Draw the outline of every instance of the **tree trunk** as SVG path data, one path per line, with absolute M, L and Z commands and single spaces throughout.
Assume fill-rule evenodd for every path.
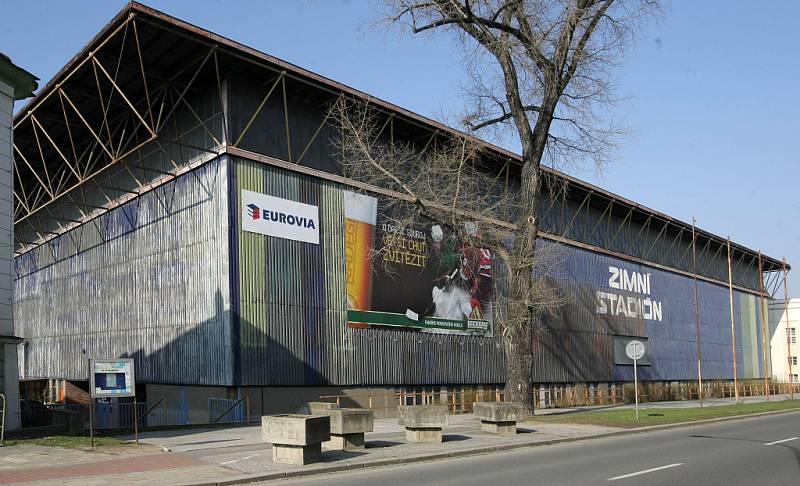
M 507 336 L 504 348 L 505 349 L 506 369 L 505 400 L 521 403 L 524 409 L 523 414 L 528 416 L 533 414 L 534 406 L 534 400 L 531 377 L 532 367 L 531 338 L 530 326 L 521 326 L 510 332 L 511 336 Z
M 522 201 L 521 216 L 509 260 L 510 268 L 509 308 L 510 325 L 506 330 L 504 344 L 506 363 L 506 400 L 522 403 L 526 414 L 531 415 L 534 409 L 534 401 L 532 381 L 533 334 L 535 314 L 533 312 L 530 291 L 532 284 L 539 221 L 538 216 L 538 205 L 540 185 L 540 172 L 538 163 L 527 162 L 522 168 Z M 530 151 L 525 143 L 522 151 L 525 160 L 530 160 Z M 537 150 L 538 161 L 541 157 L 543 149 Z

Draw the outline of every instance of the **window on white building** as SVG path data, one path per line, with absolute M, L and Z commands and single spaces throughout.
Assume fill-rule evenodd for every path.
M 789 355 L 788 360 L 789 365 L 793 366 L 797 366 L 798 364 L 798 357 L 796 356 L 790 356 Z
M 798 374 L 794 373 L 796 374 L 793 374 L 789 375 L 790 379 L 790 383 L 800 383 L 800 379 Z
M 796 344 L 796 337 L 797 339 L 796 333 L 796 329 L 793 327 L 789 328 L 788 327 L 786 331 L 787 333 L 787 341 L 791 344 Z

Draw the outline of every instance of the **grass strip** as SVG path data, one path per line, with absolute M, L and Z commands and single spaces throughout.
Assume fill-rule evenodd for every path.
M 684 408 L 640 408 L 640 421 L 636 422 L 634 408 L 618 408 L 599 410 L 575 412 L 555 415 L 542 415 L 529 418 L 526 422 L 533 423 L 568 423 L 627 428 L 678 423 L 717 418 L 745 415 L 764 412 L 796 409 L 800 410 L 800 400 L 783 400 L 781 401 Z
M 52 447 L 60 447 L 74 449 L 82 449 L 91 450 L 90 438 L 87 436 L 58 435 L 49 437 L 28 439 L 8 439 L 4 441 L 4 446 L 27 445 L 32 445 Z M 103 436 L 95 436 L 94 440 L 95 444 L 95 448 L 122 447 L 127 445 L 125 442 L 115 437 Z

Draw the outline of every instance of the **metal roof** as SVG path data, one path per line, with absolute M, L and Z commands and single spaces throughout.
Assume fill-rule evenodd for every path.
M 129 96 L 143 95 L 142 90 L 136 91 L 135 80 L 142 76 L 138 70 L 140 64 L 166 72 L 181 71 L 181 67 L 202 58 L 210 47 L 216 55 L 224 56 L 239 72 L 246 72 L 256 66 L 269 68 L 311 88 L 334 94 L 344 94 L 366 100 L 388 113 L 424 131 L 463 136 L 468 135 L 453 128 L 363 92 L 174 17 L 139 3 L 130 2 L 64 66 L 14 117 L 15 138 L 20 131 L 20 152 L 38 150 L 52 153 L 42 155 L 42 160 L 51 158 L 56 163 L 66 159 L 62 153 L 57 153 L 42 144 L 35 127 L 28 129 L 24 127 L 35 124 L 28 118 L 37 113 L 41 113 L 36 124 L 49 127 L 54 147 L 68 136 L 69 126 L 60 127 L 50 121 L 58 118 L 64 100 L 58 89 L 68 81 L 74 86 L 72 98 L 88 118 L 130 103 L 124 95 L 115 101 L 115 106 L 103 106 L 102 101 L 92 94 L 94 80 L 92 70 L 114 69 L 113 80 L 120 86 L 130 86 Z M 654 218 L 684 230 L 691 230 L 691 224 L 640 204 L 614 193 L 551 168 L 545 168 L 546 171 L 566 181 L 569 187 L 580 192 L 590 191 L 593 195 L 612 201 L 628 210 L 633 209 L 642 217 Z M 136 41 L 141 47 L 141 59 L 115 63 L 102 57 L 108 52 L 123 45 L 127 41 L 114 35 L 132 18 L 136 18 L 139 28 L 134 30 Z M 495 145 L 479 140 L 483 148 L 492 156 L 521 164 L 522 160 L 519 155 Z M 31 160 L 27 168 L 21 168 L 21 181 L 33 178 L 38 170 L 44 169 Z M 784 265 L 781 260 L 763 255 L 764 271 L 776 271 Z M 727 239 L 697 227 L 698 238 L 710 239 L 721 244 Z M 740 244 L 731 242 L 734 251 L 752 256 L 757 255 L 757 251 Z M 147 125 L 135 129 L 146 135 Z M 87 138 L 94 135 L 84 129 L 82 135 Z M 214 66 L 200 66 L 206 71 L 214 70 Z M 73 175 L 67 174 L 67 182 Z M 105 73 L 109 80 L 113 77 Z

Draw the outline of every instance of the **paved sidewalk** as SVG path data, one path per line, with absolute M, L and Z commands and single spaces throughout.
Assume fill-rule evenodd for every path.
M 424 460 L 436 456 L 457 455 L 471 450 L 501 446 L 513 447 L 562 439 L 587 437 L 618 430 L 606 427 L 559 424 L 537 424 L 535 430 L 527 424 L 522 424 L 517 436 L 501 437 L 481 432 L 478 420 L 471 415 L 450 416 L 450 426 L 444 430 L 444 442 L 440 444 L 406 443 L 404 429 L 396 423 L 396 419 L 380 419 L 375 421 L 375 431 L 367 435 L 367 448 L 359 451 L 323 451 L 323 462 L 303 467 L 271 463 L 271 446 L 261 442 L 260 426 L 151 432 L 141 433 L 140 442 L 144 445 L 119 448 L 115 455 L 81 450 L 24 446 L 0 448 L 0 484 L 58 484 L 62 486 L 113 484 L 159 484 L 166 485 L 209 484 L 271 474 L 282 477 L 300 471 L 337 467 L 341 469 L 383 464 L 395 464 L 410 460 Z M 47 460 L 30 460 L 18 468 L 20 457 L 41 454 L 47 450 Z M 159 447 L 172 452 L 156 452 Z M 139 452 L 145 447 L 147 454 Z
M 0 449 L 0 484 L 57 484 L 61 486 L 115 484 L 161 484 L 166 486 L 209 484 L 233 484 L 253 478 L 274 479 L 316 471 L 328 471 L 381 466 L 553 443 L 632 431 L 616 428 L 574 424 L 521 423 L 517 436 L 503 437 L 481 432 L 478 420 L 471 415 L 449 416 L 450 424 L 444 431 L 444 442 L 440 444 L 405 443 L 404 429 L 396 423 L 396 419 L 376 419 L 374 432 L 366 435 L 367 449 L 355 451 L 324 451 L 322 463 L 301 467 L 271 463 L 271 446 L 262 443 L 260 426 L 220 428 L 202 428 L 147 432 L 140 435 L 142 445 L 103 449 L 99 452 L 32 446 L 14 446 Z M 658 402 L 642 406 L 680 408 L 698 405 L 691 402 Z M 715 399 L 704 402 L 709 406 L 732 404 L 733 399 Z M 571 413 L 579 409 L 550 409 L 548 413 Z M 746 397 L 745 402 L 761 401 L 764 397 Z M 620 407 L 586 407 L 585 409 L 615 409 Z
M 187 472 L 189 467 L 198 472 L 209 465 L 203 461 L 187 456 L 165 453 L 156 447 L 145 445 L 137 446 L 133 444 L 119 447 L 102 447 L 93 451 L 88 448 L 88 437 L 86 449 L 77 449 L 31 445 L 19 445 L 0 448 L 0 484 L 96 484 L 109 484 L 109 477 L 124 475 L 124 481 L 120 484 L 152 484 L 162 478 L 168 479 L 173 477 L 173 470 L 180 469 Z
M 22 469 L 0 473 L 0 484 L 15 484 L 23 482 L 42 481 L 62 483 L 64 478 L 92 476 L 104 476 L 103 480 L 107 481 L 107 475 L 134 473 L 148 473 L 144 478 L 151 479 L 150 472 L 189 467 L 204 466 L 204 462 L 186 455 L 159 453 L 161 454 L 142 455 L 118 459 L 43 467 Z M 81 479 L 81 484 L 87 484 L 87 479 Z

